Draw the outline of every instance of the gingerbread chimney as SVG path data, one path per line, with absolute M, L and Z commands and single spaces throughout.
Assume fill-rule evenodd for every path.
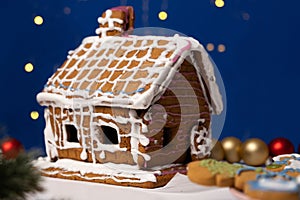
M 98 18 L 99 26 L 100 27 L 96 29 L 96 34 L 98 34 L 100 38 L 101 37 L 111 36 L 116 35 L 120 35 L 125 31 L 132 30 L 134 27 L 134 11 L 132 6 L 118 6 L 120 7 L 115 7 L 107 10 L 103 13 L 101 17 Z

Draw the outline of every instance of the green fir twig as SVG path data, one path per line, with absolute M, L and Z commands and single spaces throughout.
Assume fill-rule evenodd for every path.
M 0 200 L 19 200 L 26 199 L 27 195 L 42 191 L 43 189 L 40 184 L 41 182 L 41 176 L 39 171 L 34 167 L 32 163 L 33 155 L 26 153 L 20 153 L 16 158 L 12 159 L 5 159 L 0 152 Z

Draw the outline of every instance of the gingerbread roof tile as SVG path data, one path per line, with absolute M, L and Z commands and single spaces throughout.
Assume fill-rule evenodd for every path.
M 210 93 L 214 112 L 218 113 L 222 108 L 222 100 L 215 82 L 213 67 L 211 62 L 204 48 L 195 40 L 191 38 L 175 35 L 174 37 L 154 36 L 129 36 L 114 36 L 101 38 L 96 36 L 85 38 L 80 46 L 73 51 L 70 51 L 67 59 L 61 67 L 49 79 L 43 91 L 37 96 L 38 102 L 55 101 L 60 102 L 66 105 L 77 103 L 83 104 L 92 102 L 94 105 L 109 106 L 114 106 L 137 109 L 145 109 L 159 96 L 163 94 L 175 73 L 185 59 L 193 54 L 195 59 L 191 59 L 198 68 L 198 73 L 205 81 Z

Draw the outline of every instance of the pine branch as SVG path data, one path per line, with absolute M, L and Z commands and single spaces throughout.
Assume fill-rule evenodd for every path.
M 14 159 L 5 159 L 0 153 L 0 199 L 8 199 L 8 200 L 12 199 L 17 200 L 22 199 L 26 199 L 26 196 L 30 193 L 34 193 L 42 191 L 43 189 L 40 184 L 41 180 L 41 176 L 38 170 L 33 166 L 32 161 L 33 156 L 29 154 L 22 153 Z

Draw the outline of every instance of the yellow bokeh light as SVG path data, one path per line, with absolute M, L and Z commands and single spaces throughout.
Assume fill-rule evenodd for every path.
M 168 16 L 168 14 L 164 11 L 160 11 L 162 12 L 159 12 L 158 16 L 160 20 L 166 20 Z
M 44 20 L 43 19 L 41 16 L 36 16 L 34 19 L 34 23 L 37 25 L 42 25 Z
M 219 44 L 218 47 L 218 51 L 221 52 L 225 52 L 226 48 L 225 45 L 221 44 Z
M 31 63 L 27 63 L 24 68 L 26 72 L 32 72 L 34 68 L 34 67 Z
M 34 120 L 35 120 L 39 118 L 39 113 L 37 111 L 33 111 L 30 113 L 30 117 Z
M 209 51 L 213 51 L 214 49 L 214 44 L 210 43 L 209 42 L 206 46 L 206 49 Z
M 215 0 L 215 5 L 220 8 L 223 7 L 224 7 L 225 3 L 223 0 Z

